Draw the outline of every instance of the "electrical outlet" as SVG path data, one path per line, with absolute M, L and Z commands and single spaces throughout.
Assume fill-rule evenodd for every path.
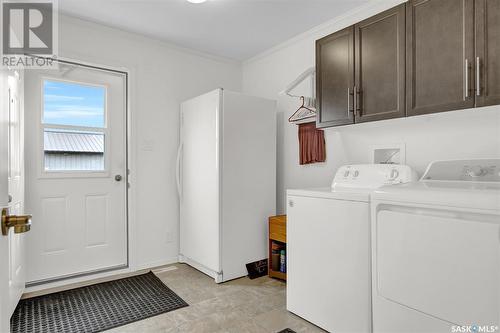
M 141 150 L 144 151 L 154 151 L 154 140 L 148 139 L 141 141 Z
M 168 231 L 167 230 L 166 239 L 167 243 L 171 243 L 174 242 L 174 237 L 172 232 Z

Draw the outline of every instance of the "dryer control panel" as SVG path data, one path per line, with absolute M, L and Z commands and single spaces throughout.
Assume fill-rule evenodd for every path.
M 473 160 L 462 160 L 440 161 L 432 162 L 428 167 L 424 175 L 421 180 L 426 181 L 463 181 L 486 182 L 500 182 L 500 159 L 477 159 Z
M 355 188 L 363 188 L 374 189 L 382 186 L 410 182 L 418 180 L 417 176 L 413 169 L 406 165 L 374 164 L 362 164 L 360 165 L 348 165 L 340 167 L 337 172 L 332 183 L 332 188 L 340 187 Z

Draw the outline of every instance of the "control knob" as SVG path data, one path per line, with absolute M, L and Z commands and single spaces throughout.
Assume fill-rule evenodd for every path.
M 390 177 L 389 180 L 393 181 L 395 180 L 397 180 L 395 179 L 399 177 L 399 171 L 396 169 L 392 169 L 390 173 Z
M 476 166 L 469 169 L 465 172 L 466 176 L 473 177 L 471 178 L 476 178 L 481 177 L 487 174 L 487 170 L 483 168 L 480 166 Z

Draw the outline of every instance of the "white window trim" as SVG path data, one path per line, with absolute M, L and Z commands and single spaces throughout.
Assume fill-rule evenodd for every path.
M 108 86 L 106 85 L 70 80 L 46 76 L 42 76 L 40 85 L 41 91 L 41 106 L 39 110 L 38 134 L 39 142 L 38 148 L 39 154 L 39 166 L 38 179 L 73 178 L 103 178 L 108 177 L 111 175 L 109 168 L 110 163 L 109 156 L 106 152 L 110 151 L 111 143 L 110 130 L 108 124 Z M 50 124 L 44 122 L 44 109 L 45 105 L 44 84 L 45 81 L 55 81 L 94 87 L 104 88 L 104 127 L 92 127 L 68 125 Z M 104 136 L 104 170 L 46 170 L 45 167 L 44 135 L 45 129 L 55 129 L 75 131 L 79 132 L 102 133 Z

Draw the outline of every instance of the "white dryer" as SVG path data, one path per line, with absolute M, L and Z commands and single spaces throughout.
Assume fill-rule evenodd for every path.
M 372 257 L 373 331 L 382 333 L 393 332 L 444 332 L 497 332 L 500 321 L 500 159 L 485 159 L 479 160 L 441 161 L 431 163 L 420 182 L 393 187 L 383 187 L 372 194 Z
M 370 194 L 373 189 L 389 184 L 398 184 L 416 180 L 416 175 L 408 166 L 394 165 L 352 165 L 339 168 L 332 184 L 332 188 L 300 190 L 288 190 L 287 227 L 287 309 L 297 315 L 328 331 L 366 333 L 371 331 L 371 290 L 370 255 Z

